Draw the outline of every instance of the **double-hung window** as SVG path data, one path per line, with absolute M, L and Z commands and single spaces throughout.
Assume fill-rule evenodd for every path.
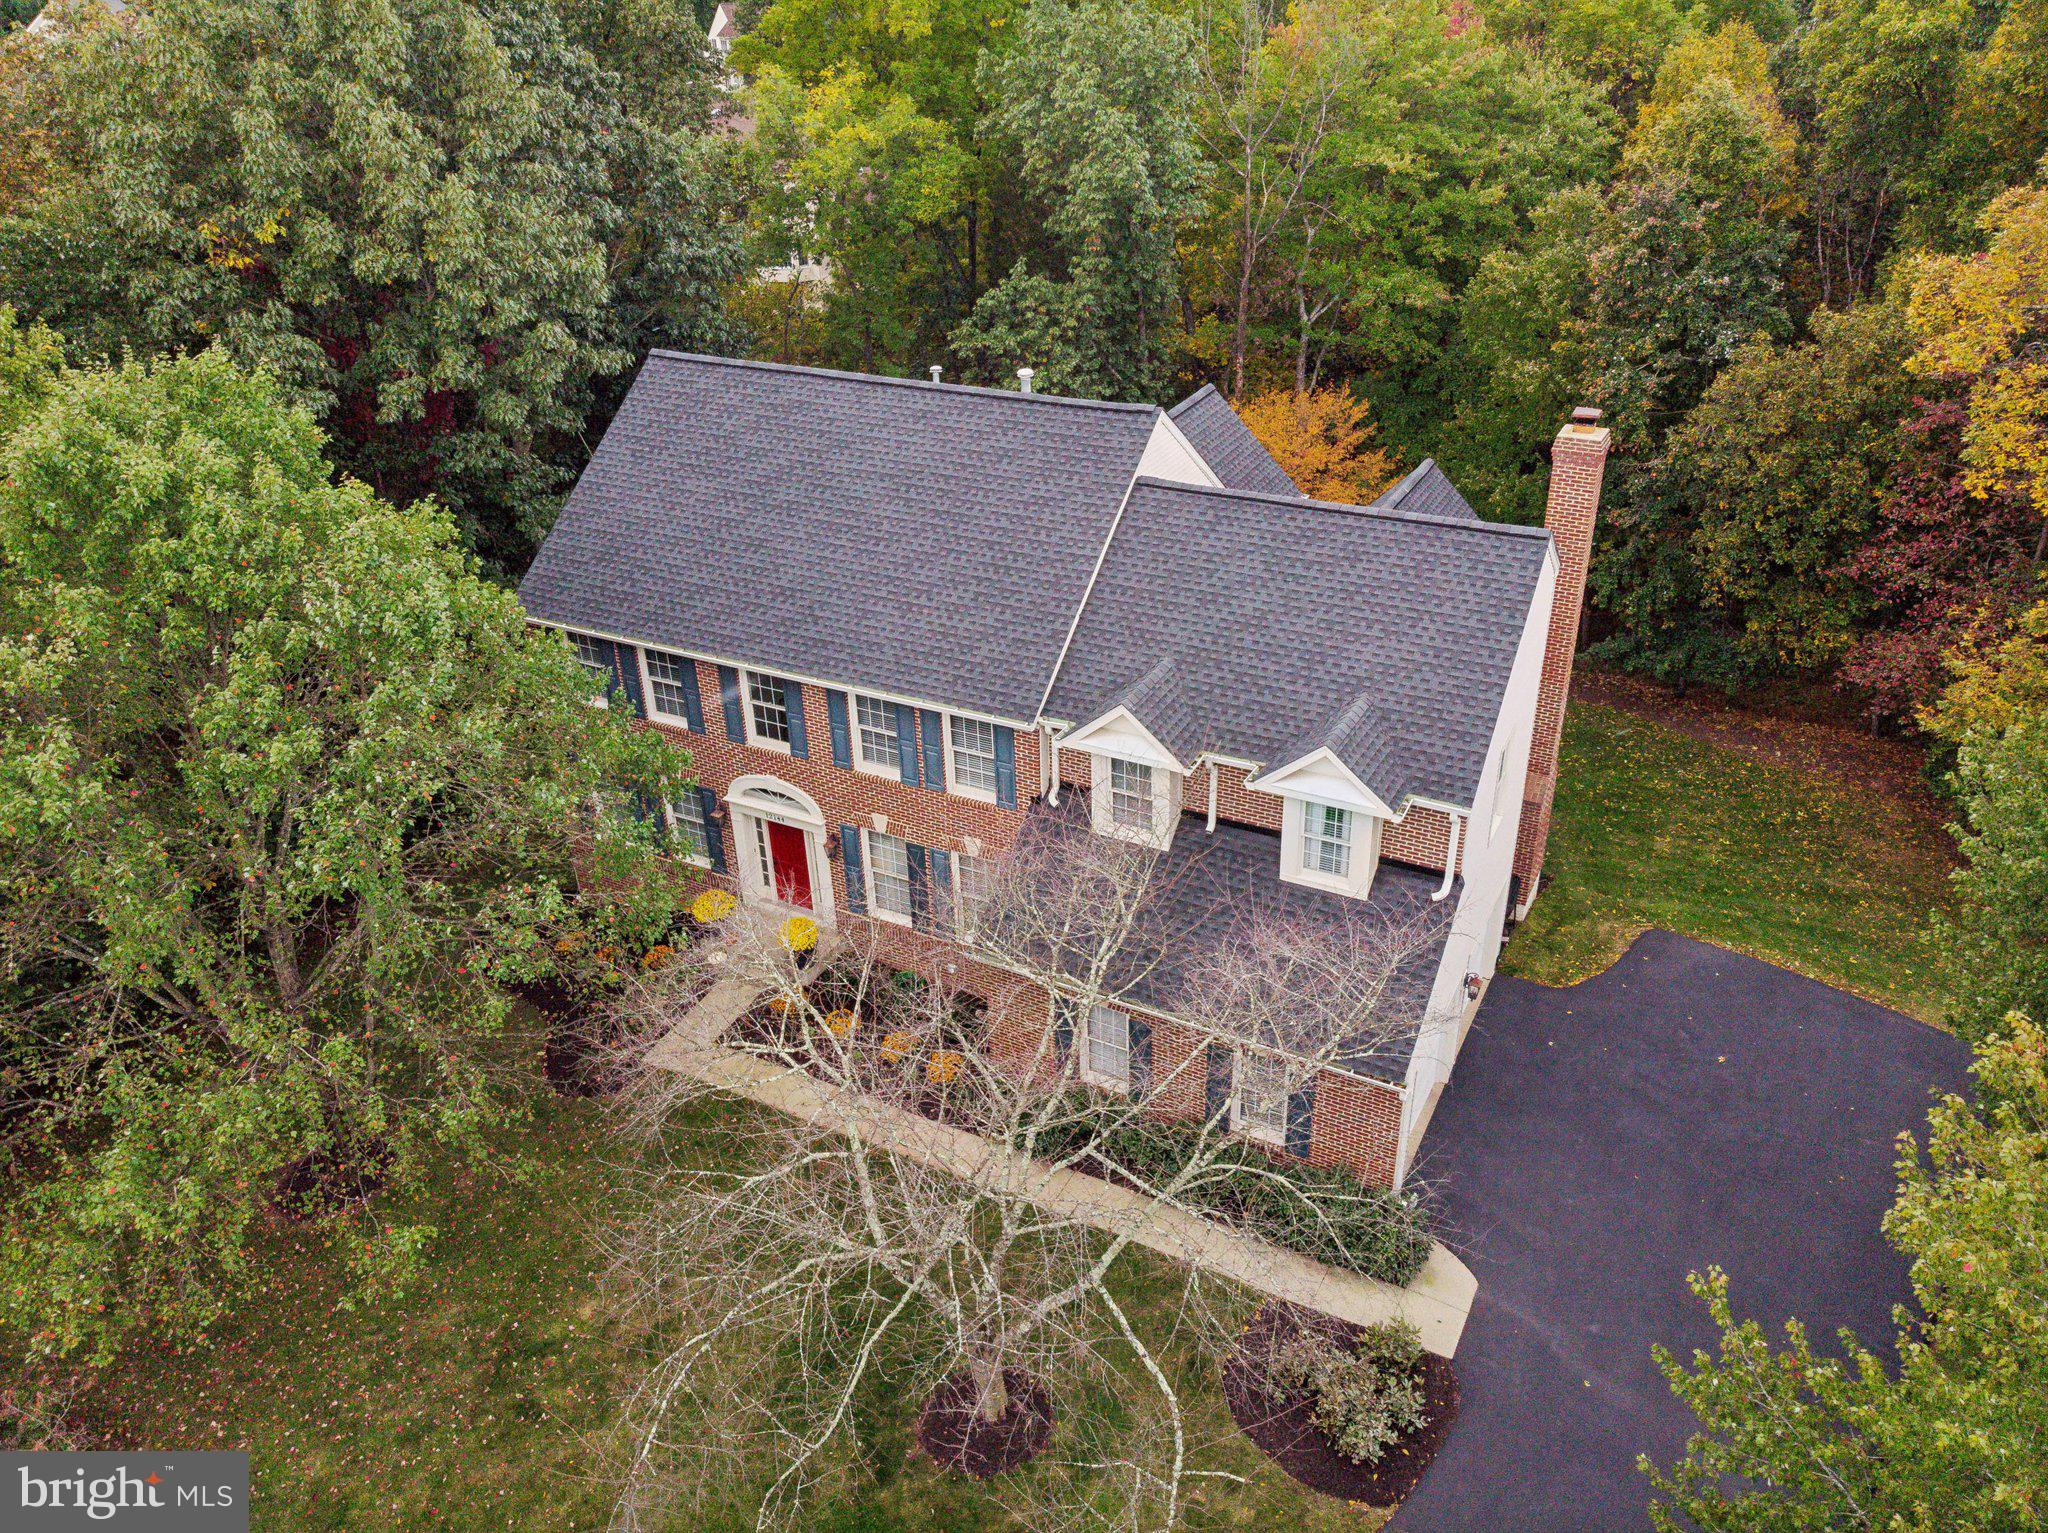
M 952 859 L 956 884 L 956 901 L 955 924 L 962 933 L 971 934 L 982 917 L 993 888 L 993 876 L 988 864 L 983 858 L 955 852 Z
M 784 684 L 780 678 L 760 672 L 748 672 L 746 678 L 748 720 L 753 743 L 787 747 L 792 737 Z
M 857 762 L 863 769 L 891 776 L 899 776 L 901 769 L 896 705 L 872 697 L 856 694 Z
M 1347 880 L 1351 875 L 1353 843 L 1353 813 L 1340 807 L 1310 801 L 1302 805 L 1302 837 L 1301 862 L 1305 871 Z
M 1244 1052 L 1236 1060 L 1233 1126 L 1248 1136 L 1274 1143 L 1285 1143 L 1288 1094 L 1286 1068 L 1279 1059 L 1262 1053 Z
M 911 882 L 907 843 L 901 838 L 877 831 L 867 833 L 868 851 L 869 900 L 871 909 L 877 914 L 907 923 L 912 917 Z
M 694 669 L 694 662 L 674 653 L 648 648 L 643 651 L 648 682 L 651 711 L 657 716 L 688 723 L 688 712 L 684 689 L 684 672 Z
M 1093 1080 L 1127 1090 L 1130 1082 L 1130 1040 L 1128 1015 L 1110 1007 L 1097 1004 L 1091 1008 L 1086 1021 L 1086 1074 Z
M 608 707 L 610 690 L 614 679 L 608 645 L 591 635 L 573 632 L 570 636 L 577 660 L 594 679 L 597 689 L 591 700 L 594 706 Z
M 701 799 L 692 791 L 669 803 L 670 821 L 682 841 L 682 855 L 691 862 L 708 866 L 709 827 L 706 822 Z
M 949 721 L 950 768 L 954 790 L 993 799 L 997 793 L 996 726 L 985 721 L 952 715 Z
M 1154 830 L 1155 808 L 1154 770 L 1150 765 L 1111 757 L 1109 764 L 1109 794 L 1112 823 L 1119 827 L 1137 830 L 1149 834 Z

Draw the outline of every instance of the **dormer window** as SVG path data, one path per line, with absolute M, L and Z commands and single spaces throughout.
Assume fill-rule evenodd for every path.
M 1109 802 L 1112 821 L 1117 827 L 1151 833 L 1155 827 L 1156 812 L 1153 768 L 1146 764 L 1115 758 L 1109 758 Z
M 1304 800 L 1302 808 L 1302 863 L 1303 869 L 1338 879 L 1350 878 L 1352 859 L 1353 812 L 1341 807 Z

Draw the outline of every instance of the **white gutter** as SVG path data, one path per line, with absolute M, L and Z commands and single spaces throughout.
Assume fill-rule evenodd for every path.
M 1440 888 L 1431 895 L 1431 903 L 1439 903 L 1447 897 L 1455 880 L 1462 827 L 1469 816 L 1452 813 L 1450 817 L 1450 827 L 1444 879 Z

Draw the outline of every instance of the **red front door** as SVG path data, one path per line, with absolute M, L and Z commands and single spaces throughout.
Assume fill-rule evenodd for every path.
M 770 820 L 767 825 L 775 898 L 782 903 L 806 909 L 814 908 L 808 859 L 807 837 L 801 829 Z

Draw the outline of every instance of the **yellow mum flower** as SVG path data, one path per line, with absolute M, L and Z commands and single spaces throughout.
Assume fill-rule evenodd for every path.
M 957 1079 L 964 1064 L 964 1056 L 956 1051 L 940 1050 L 934 1052 L 926 1066 L 926 1079 L 935 1085 L 949 1083 Z
M 826 1016 L 825 1025 L 828 1031 L 838 1038 L 844 1039 L 851 1036 L 857 1025 L 857 1015 L 849 1010 L 842 1009 L 833 1011 Z
M 915 1034 L 907 1031 L 895 1031 L 886 1035 L 881 1042 L 880 1049 L 884 1058 L 894 1062 L 899 1062 L 909 1057 L 913 1050 L 916 1042 Z
M 785 948 L 792 953 L 806 952 L 815 948 L 818 938 L 818 928 L 815 921 L 807 917 L 791 917 L 783 923 L 781 930 L 781 941 Z
M 699 894 L 690 907 L 692 918 L 701 924 L 709 925 L 725 920 L 737 909 L 738 901 L 730 892 L 719 889 L 711 889 Z

